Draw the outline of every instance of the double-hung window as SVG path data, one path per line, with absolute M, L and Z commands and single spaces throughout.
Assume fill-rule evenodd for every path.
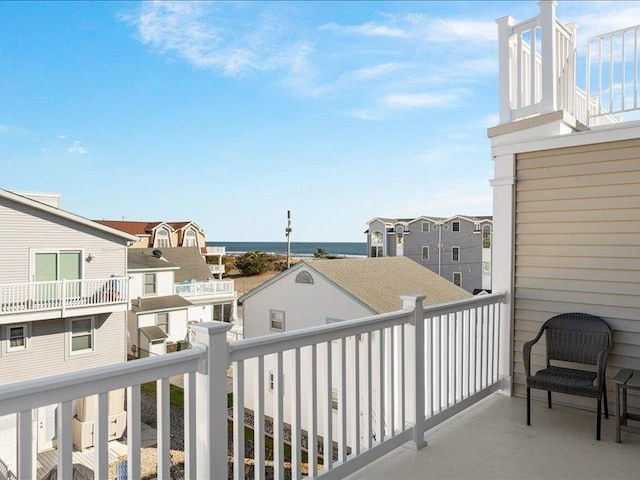
M 28 342 L 28 325 L 26 324 L 7 325 L 7 352 L 23 351 L 28 348 L 27 340 Z
M 165 312 L 164 313 L 160 313 L 156 314 L 156 325 L 164 332 L 168 334 L 169 334 L 169 314 Z
M 455 246 L 453 247 L 452 248 L 452 261 L 457 262 L 461 261 L 460 260 L 460 247 Z
M 145 296 L 148 295 L 153 295 L 157 293 L 157 279 L 155 273 L 144 273 L 144 292 Z
M 462 285 L 462 273 L 460 272 L 453 272 L 453 283 L 458 286 L 461 287 Z
M 285 312 L 278 310 L 270 310 L 270 330 L 275 331 L 285 331 Z
M 422 249 L 422 256 L 421 254 L 422 260 L 429 260 L 429 246 L 423 246 Z
M 93 351 L 94 347 L 94 318 L 83 318 L 81 319 L 74 319 L 70 320 L 70 350 L 71 354 L 85 352 Z

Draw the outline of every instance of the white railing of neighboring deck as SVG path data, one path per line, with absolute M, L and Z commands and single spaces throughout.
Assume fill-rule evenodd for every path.
M 232 325 L 219 322 L 191 325 L 196 337 L 192 349 L 0 387 L 0 416 L 15 414 L 17 435 L 17 478 L 34 478 L 35 451 L 32 433 L 33 412 L 40 407 L 57 403 L 58 479 L 72 476 L 72 400 L 97 394 L 95 434 L 96 478 L 108 478 L 108 391 L 127 387 L 128 478 L 140 478 L 140 384 L 157 381 L 158 451 L 158 478 L 169 478 L 169 428 L 185 428 L 185 478 L 228 478 L 228 464 L 226 375 L 228 366 L 233 365 L 233 478 L 245 478 L 245 464 L 255 464 L 255 479 L 265 478 L 266 463 L 272 465 L 275 478 L 284 478 L 284 429 L 291 432 L 291 478 L 301 478 L 303 473 L 301 440 L 306 429 L 308 465 L 305 470 L 310 478 L 320 476 L 343 477 L 408 441 L 416 448 L 423 448 L 425 431 L 500 387 L 499 357 L 507 348 L 500 349 L 501 309 L 506 294 L 498 293 L 422 308 L 422 296 L 404 296 L 402 311 L 229 343 L 226 335 Z M 169 376 L 185 375 L 184 426 L 169 424 Z M 246 461 L 244 427 L 245 407 L 253 398 L 254 455 Z M 265 433 L 274 436 L 273 463 L 265 460 Z M 266 376 L 266 365 L 273 365 L 273 378 Z M 321 461 L 319 444 L 321 437 L 326 450 Z M 255 380 L 248 391 L 246 381 L 252 375 Z M 267 392 L 273 389 L 272 401 L 267 401 Z
M 124 303 L 128 302 L 128 277 L 110 277 L 108 278 L 47 281 L 0 284 L 0 315 L 53 310 Z
M 223 280 L 221 281 L 197 282 L 192 283 L 178 284 L 174 284 L 174 293 L 186 297 L 192 297 L 218 295 L 229 295 L 234 293 L 234 280 Z

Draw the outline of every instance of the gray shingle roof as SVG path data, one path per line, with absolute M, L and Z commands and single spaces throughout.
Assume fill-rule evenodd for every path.
M 156 257 L 152 254 L 153 249 L 137 249 L 129 248 L 127 253 L 128 257 L 128 269 L 132 270 L 147 269 L 176 269 L 179 267 L 168 261 L 168 259 L 164 260 L 160 258 Z
M 423 305 L 443 303 L 473 296 L 464 290 L 407 257 L 384 257 L 382 258 L 368 258 L 325 260 L 312 260 L 304 262 L 312 269 L 317 271 L 364 304 L 370 307 L 374 312 L 385 313 L 400 310 L 402 306 L 401 295 L 414 294 L 421 294 L 426 295 Z
M 137 300 L 132 300 L 132 311 L 137 314 L 147 312 L 167 310 L 173 310 L 192 306 L 193 304 L 179 295 L 167 295 L 169 296 L 151 297 L 144 297 L 140 299 L 140 305 L 137 304 Z
M 186 281 L 190 281 L 194 279 L 200 282 L 205 282 L 212 279 L 212 275 L 200 251 L 197 247 L 171 247 L 169 248 L 161 248 L 157 249 L 153 248 L 131 249 L 129 250 L 139 250 L 143 252 L 148 256 L 152 256 L 153 250 L 160 250 L 163 256 L 169 263 L 181 267 L 174 273 L 174 280 L 177 284 Z

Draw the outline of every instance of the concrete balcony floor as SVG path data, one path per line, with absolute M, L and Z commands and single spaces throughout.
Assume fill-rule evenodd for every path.
M 640 479 L 640 435 L 622 431 L 622 444 L 615 443 L 615 420 L 610 410 L 610 419 L 602 419 L 602 441 L 595 441 L 596 414 L 592 412 L 554 405 L 552 410 L 547 409 L 546 402 L 532 401 L 532 426 L 526 427 L 526 399 L 494 394 L 427 433 L 429 446 L 417 452 L 404 448 L 397 449 L 350 476 L 349 479 L 583 479 Z

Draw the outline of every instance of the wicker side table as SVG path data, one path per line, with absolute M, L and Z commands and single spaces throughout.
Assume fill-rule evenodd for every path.
M 640 433 L 640 427 L 632 426 L 628 426 L 628 420 L 640 421 L 640 415 L 628 413 L 627 396 L 627 390 L 640 390 L 640 370 L 621 369 L 613 379 L 615 390 L 616 427 L 616 443 L 621 443 L 621 431 L 627 431 Z

